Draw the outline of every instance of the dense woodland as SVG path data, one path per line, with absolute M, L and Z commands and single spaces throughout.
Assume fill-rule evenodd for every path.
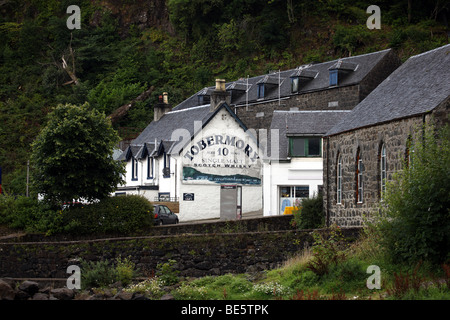
M 447 44 L 449 30 L 447 21 L 450 17 L 450 0 L 359 1 L 339 0 L 152 0 L 145 1 L 86 0 L 6 0 L 0 2 L 0 164 L 3 170 L 3 189 L 10 193 L 25 194 L 26 166 L 30 156 L 30 145 L 46 121 L 46 114 L 59 104 L 71 103 L 80 105 L 86 103 L 108 115 L 120 107 L 134 101 L 126 116 L 113 123 L 123 138 L 132 133 L 140 132 L 153 118 L 152 108 L 163 91 L 169 92 L 169 102 L 174 106 L 203 87 L 213 85 L 215 77 L 231 80 L 262 74 L 273 70 L 293 68 L 314 61 L 323 61 L 390 48 L 395 48 L 403 61 L 413 55 Z M 366 27 L 367 7 L 374 4 L 381 8 L 381 29 L 370 30 Z M 69 5 L 78 5 L 81 10 L 81 29 L 69 30 L 65 24 L 70 15 L 65 12 Z

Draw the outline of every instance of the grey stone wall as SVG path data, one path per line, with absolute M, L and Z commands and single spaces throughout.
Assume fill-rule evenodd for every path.
M 395 52 L 391 50 L 373 69 L 360 83 L 360 87 L 359 94 L 360 92 L 359 100 L 361 101 L 396 69 L 401 65 L 401 60 Z
M 113 262 L 118 257 L 129 257 L 143 276 L 150 276 L 156 271 L 158 263 L 164 263 L 170 259 L 177 260 L 176 268 L 182 276 L 192 276 L 219 275 L 229 273 L 237 273 L 256 272 L 276 267 L 281 263 L 307 246 L 312 245 L 313 241 L 310 230 L 289 230 L 287 231 L 276 231 L 233 233 L 192 234 L 119 238 L 71 241 L 31 242 L 14 242 L 0 243 L 0 277 L 25 278 L 67 278 L 66 270 L 69 265 L 79 264 L 80 260 L 93 261 L 107 260 Z M 348 240 L 355 240 L 359 234 L 360 228 L 342 229 Z
M 271 124 L 274 110 L 283 110 L 288 111 L 292 108 L 298 108 L 298 110 L 352 110 L 360 101 L 360 89 L 359 85 L 351 85 L 353 86 L 336 87 L 319 91 L 290 96 L 289 98 L 278 101 L 264 102 L 247 106 L 240 106 L 236 108 L 236 113 L 248 128 L 253 129 L 269 129 Z

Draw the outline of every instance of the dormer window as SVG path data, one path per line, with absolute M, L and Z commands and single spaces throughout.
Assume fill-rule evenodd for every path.
M 249 83 L 242 82 L 241 80 L 239 81 L 237 81 L 230 84 L 226 89 L 227 92 L 230 92 L 231 96 L 231 102 L 234 103 L 234 101 L 238 99 L 244 94 L 247 92 L 248 87 L 250 87 L 251 86 L 247 84 Z
M 213 94 L 213 89 L 208 87 L 205 87 L 197 93 L 198 105 L 203 105 L 210 104 L 211 98 L 210 99 L 212 92 Z
M 198 95 L 198 105 L 205 105 L 210 103 L 210 96 L 208 95 Z
M 309 69 L 310 68 L 298 68 L 291 76 L 291 91 L 292 93 L 296 93 L 300 91 L 300 86 L 308 85 L 307 84 L 308 82 L 314 80 L 317 75 L 318 75 L 318 71 Z
M 329 68 L 329 85 L 332 86 L 337 86 L 339 83 L 339 79 L 345 77 L 352 72 L 356 71 L 358 67 L 358 65 L 354 63 L 342 60 L 339 60 Z
M 332 86 L 337 86 L 338 84 L 338 70 L 336 69 L 329 71 L 329 85 Z
M 274 74 L 266 75 L 257 82 L 257 99 L 261 99 L 265 98 L 266 95 L 269 95 L 272 90 L 279 87 L 280 86 L 283 79 L 281 78 L 279 72 L 278 74 Z
M 264 98 L 264 94 L 265 88 L 264 83 L 259 83 L 257 87 L 257 98 L 260 99 Z
M 295 77 L 291 77 L 291 92 L 294 93 L 298 92 L 299 90 L 299 77 L 297 76 Z

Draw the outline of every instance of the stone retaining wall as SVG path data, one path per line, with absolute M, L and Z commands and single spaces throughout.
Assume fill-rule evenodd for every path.
M 105 260 L 112 261 L 118 257 L 129 257 L 134 263 L 143 276 L 152 275 L 158 263 L 167 262 L 170 258 L 177 261 L 176 269 L 180 271 L 180 275 L 197 277 L 208 275 L 219 275 L 229 273 L 236 273 L 255 272 L 276 267 L 284 261 L 304 248 L 312 244 L 311 230 L 273 231 L 253 232 L 169 235 L 101 239 L 70 241 L 12 242 L 6 242 L 0 243 L 0 277 L 25 278 L 65 278 L 69 276 L 66 272 L 68 265 L 79 264 L 80 260 L 97 261 Z M 343 229 L 345 236 L 351 239 L 356 239 L 359 233 L 359 228 Z

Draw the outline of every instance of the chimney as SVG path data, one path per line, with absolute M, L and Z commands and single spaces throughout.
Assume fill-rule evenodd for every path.
M 231 102 L 231 94 L 225 90 L 225 80 L 223 79 L 216 79 L 216 83 L 215 90 L 212 92 L 210 100 L 210 111 L 214 111 L 222 102 L 226 102 L 228 104 L 232 103 Z
M 154 121 L 159 121 L 163 115 L 167 112 L 171 111 L 172 107 L 171 106 L 168 102 L 168 94 L 169 93 L 165 92 L 163 94 L 159 96 L 159 100 L 157 104 L 154 107 Z

